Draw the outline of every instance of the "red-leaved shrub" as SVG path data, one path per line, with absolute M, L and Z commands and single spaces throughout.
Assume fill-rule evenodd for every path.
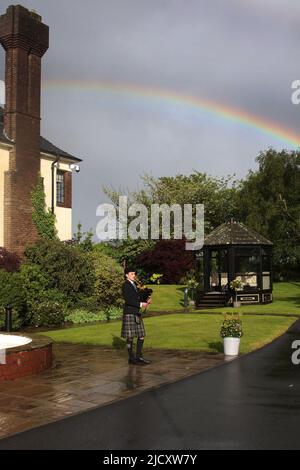
M 163 275 L 162 279 L 162 283 L 169 284 L 177 284 L 183 276 L 190 270 L 194 268 L 194 259 L 193 252 L 185 249 L 186 239 L 176 240 L 168 240 L 160 239 L 151 250 L 144 252 L 137 257 L 137 265 L 150 275 L 154 273 L 158 273 Z
M 15 272 L 19 271 L 21 261 L 17 254 L 12 252 L 10 252 L 6 249 L 2 247 L 0 247 L 0 269 L 3 269 L 8 272 Z

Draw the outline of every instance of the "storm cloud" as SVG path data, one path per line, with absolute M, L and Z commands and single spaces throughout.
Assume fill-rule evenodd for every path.
M 300 135 L 300 108 L 291 103 L 291 82 L 300 78 L 298 55 L 300 8 L 294 1 L 269 0 L 265 1 L 220 0 L 86 0 L 29 0 L 21 3 L 28 8 L 36 10 L 50 28 L 50 47 L 43 60 L 42 135 L 70 153 L 83 159 L 80 174 L 74 174 L 73 230 L 80 219 L 85 230 L 97 226 L 96 207 L 107 199 L 102 192 L 103 185 L 124 189 L 137 189 L 140 185 L 140 175 L 147 173 L 157 176 L 163 175 L 188 174 L 195 170 L 221 176 L 234 173 L 243 178 L 249 169 L 256 167 L 255 158 L 260 151 L 272 146 L 277 149 L 293 147 L 288 142 L 235 122 L 217 117 L 198 108 L 174 101 L 111 92 L 95 87 L 92 83 L 104 82 L 156 89 L 160 98 L 167 93 L 193 97 L 197 100 L 208 100 L 249 113 Z M 4 51 L 0 53 L 0 79 L 4 80 Z M 4 13 L 11 1 L 0 0 L 0 14 Z M 58 86 L 46 86 L 52 81 L 58 81 Z M 76 88 L 70 85 L 75 82 L 81 85 Z

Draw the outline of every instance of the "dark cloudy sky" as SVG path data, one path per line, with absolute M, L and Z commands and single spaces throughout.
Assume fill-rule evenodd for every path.
M 38 12 L 50 27 L 50 47 L 43 60 L 42 134 L 58 146 L 83 159 L 80 173 L 74 175 L 74 197 L 73 230 L 80 219 L 85 230 L 97 226 L 96 206 L 106 200 L 101 188 L 104 184 L 119 189 L 129 188 L 134 190 L 141 186 L 140 175 L 147 173 L 157 176 L 163 175 L 188 174 L 195 170 L 219 176 L 235 173 L 239 177 L 244 177 L 250 168 L 256 168 L 255 158 L 260 151 L 272 146 L 277 149 L 294 148 L 288 142 L 262 132 L 179 103 L 114 92 L 91 86 L 91 82 L 105 82 L 157 89 L 163 97 L 167 92 L 215 102 L 222 106 L 237 108 L 300 135 L 300 108 L 291 103 L 291 82 L 300 78 L 299 52 L 300 40 L 300 3 L 296 0 L 44 0 L 20 0 L 21 4 Z M 48 86 L 51 81 L 79 83 L 80 86 Z M 4 78 L 4 52 L 0 52 L 0 80 Z M 0 14 L 4 13 L 11 0 L 0 0 Z

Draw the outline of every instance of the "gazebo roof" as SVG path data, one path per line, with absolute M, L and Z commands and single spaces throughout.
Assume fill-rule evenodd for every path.
M 235 220 L 232 218 L 214 229 L 209 235 L 205 237 L 204 246 L 229 245 L 274 245 L 271 241 L 259 234 L 254 230 L 246 226 L 242 223 Z

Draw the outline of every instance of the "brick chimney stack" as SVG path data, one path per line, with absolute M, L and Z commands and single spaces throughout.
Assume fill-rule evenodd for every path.
M 40 169 L 40 102 L 41 80 L 41 59 L 48 48 L 49 40 L 49 27 L 42 23 L 40 16 L 19 5 L 16 6 L 9 6 L 5 14 L 0 17 L 0 42 L 6 52 L 5 89 L 5 111 L 4 122 L 6 135 L 13 140 L 13 148 L 10 152 L 9 169 L 5 174 L 4 185 L 4 245 L 8 250 L 17 252 L 21 257 L 26 245 L 34 242 L 37 238 L 37 233 L 31 217 L 32 207 L 30 193 L 37 180 Z

